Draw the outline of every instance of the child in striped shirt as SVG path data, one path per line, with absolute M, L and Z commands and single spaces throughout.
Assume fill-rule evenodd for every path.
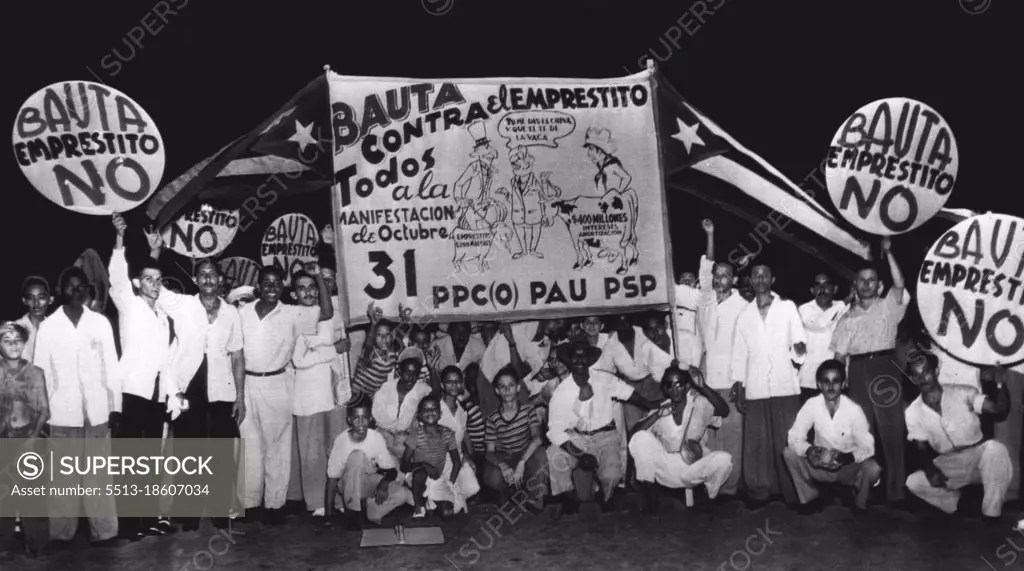
M 387 380 L 389 376 L 396 366 L 400 343 L 394 334 L 395 326 L 393 322 L 383 319 L 381 310 L 375 308 L 371 302 L 368 313 L 371 323 L 371 327 L 368 338 L 374 342 L 364 344 L 364 350 L 356 369 L 352 382 L 352 389 L 353 399 L 358 399 L 362 396 L 371 398 Z
M 440 507 L 443 517 L 466 510 L 465 500 L 480 490 L 470 466 L 464 464 L 459 453 L 454 431 L 439 424 L 441 414 L 440 402 L 436 397 L 428 396 L 421 400 L 418 410 L 419 426 L 408 435 L 402 466 L 402 471 L 410 474 L 415 505 L 414 518 L 424 517 L 428 508 Z

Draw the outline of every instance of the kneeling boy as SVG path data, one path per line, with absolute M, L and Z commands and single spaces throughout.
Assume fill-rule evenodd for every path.
M 347 417 L 350 428 L 335 439 L 328 462 L 325 496 L 325 525 L 329 525 L 334 511 L 334 498 L 336 493 L 341 495 L 344 502 L 349 529 L 359 530 L 363 522 L 362 513 L 372 523 L 379 524 L 383 517 L 401 505 L 412 504 L 412 492 L 398 480 L 397 462 L 388 450 L 383 436 L 371 427 L 372 417 L 368 404 L 363 400 L 347 408 Z
M 879 481 L 882 470 L 874 458 L 874 440 L 866 417 L 861 407 L 840 392 L 846 387 L 846 373 L 842 363 L 833 359 L 821 364 L 816 373 L 816 383 L 820 394 L 807 400 L 797 415 L 795 422 L 788 435 L 788 445 L 784 452 L 784 458 L 793 480 L 801 506 L 798 511 L 809 513 L 819 510 L 818 491 L 813 482 L 839 483 L 854 488 L 854 512 L 859 513 L 866 509 L 870 488 Z M 811 428 L 815 431 L 815 445 L 810 445 L 806 439 Z

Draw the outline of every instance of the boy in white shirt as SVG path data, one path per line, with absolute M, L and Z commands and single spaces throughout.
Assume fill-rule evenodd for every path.
M 853 510 L 856 515 L 865 511 L 870 490 L 879 480 L 882 470 L 874 458 L 874 440 L 866 417 L 860 406 L 841 393 L 846 387 L 845 365 L 831 358 L 821 364 L 816 371 L 816 381 L 819 394 L 807 400 L 800 410 L 788 435 L 788 444 L 783 453 L 786 464 L 792 477 L 800 503 L 799 511 L 806 513 L 821 511 L 815 482 L 839 483 L 854 488 Z M 813 428 L 815 436 L 814 446 L 807 441 L 808 432 Z
M 335 439 L 328 462 L 325 495 L 325 525 L 330 526 L 334 509 L 334 496 L 339 493 L 344 501 L 348 529 L 359 530 L 364 522 L 363 517 L 371 523 L 379 524 L 383 517 L 401 505 L 413 505 L 412 491 L 402 484 L 398 478 L 397 460 L 389 452 L 384 438 L 371 427 L 373 420 L 369 404 L 364 400 L 348 408 L 347 420 L 350 427 Z

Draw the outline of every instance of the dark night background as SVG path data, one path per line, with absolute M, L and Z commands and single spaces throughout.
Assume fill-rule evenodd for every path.
M 29 2 L 8 13 L 3 41 L 8 54 L 3 107 L 12 126 L 22 101 L 45 85 L 70 80 L 99 80 L 131 96 L 155 119 L 167 149 L 164 184 L 269 116 L 329 64 L 340 74 L 431 78 L 496 76 L 615 77 L 640 70 L 637 60 L 653 49 L 663 60 L 669 51 L 661 40 L 685 12 L 689 2 L 524 1 L 504 3 L 458 0 L 445 16 L 428 15 L 419 0 L 358 2 L 259 2 L 176 0 L 170 6 L 185 4 L 155 36 L 147 34 L 133 58 L 114 76 L 99 63 L 115 47 L 126 55 L 125 34 L 153 9 L 152 2 Z M 799 184 L 819 165 L 838 126 L 858 107 L 881 97 L 902 96 L 922 100 L 942 114 L 954 130 L 961 161 L 957 183 L 947 206 L 1022 215 L 1014 138 L 1021 128 L 1019 62 L 1019 30 L 1009 29 L 1022 12 L 1019 0 L 993 0 L 985 12 L 971 16 L 956 0 L 888 1 L 785 1 L 725 0 L 703 25 L 687 15 L 693 35 L 685 33 L 659 68 L 682 95 L 743 143 Z M 23 277 L 37 272 L 52 280 L 88 246 L 108 257 L 114 236 L 109 218 L 74 214 L 55 205 L 31 188 L 11 154 L 3 163 L 6 197 L 0 212 L 0 232 L 7 251 L 0 289 L 0 318 L 21 316 L 18 288 Z M 722 257 L 739 244 L 757 250 L 750 225 L 681 193 L 668 195 L 676 269 L 695 269 L 704 243 L 698 220 L 713 216 L 719 228 L 717 246 Z M 776 269 L 778 290 L 804 302 L 816 261 L 773 238 L 763 255 Z M 224 254 L 254 257 L 265 226 L 278 215 L 295 210 L 306 211 L 320 227 L 328 221 L 327 194 L 277 203 Z M 926 248 L 949 223 L 937 221 L 895 240 L 895 251 L 910 282 Z M 136 229 L 149 222 L 140 207 L 127 216 Z M 807 180 L 814 194 L 827 202 L 827 192 Z

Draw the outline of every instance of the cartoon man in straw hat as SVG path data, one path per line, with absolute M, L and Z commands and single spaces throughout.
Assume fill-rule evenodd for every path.
M 470 155 L 474 160 L 470 163 L 454 184 L 456 203 L 461 207 L 475 208 L 482 202 L 490 199 L 491 185 L 499 170 L 493 164 L 498 157 L 498 153 L 492 146 L 487 136 L 485 122 L 477 121 L 467 127 L 468 132 L 475 142 L 474 148 Z
M 612 138 L 610 130 L 598 127 L 589 127 L 586 133 L 584 145 L 588 158 L 598 167 L 598 172 L 594 178 L 597 194 L 602 196 L 611 191 L 617 191 L 625 193 L 632 181 L 632 177 L 615 155 L 617 148 Z

